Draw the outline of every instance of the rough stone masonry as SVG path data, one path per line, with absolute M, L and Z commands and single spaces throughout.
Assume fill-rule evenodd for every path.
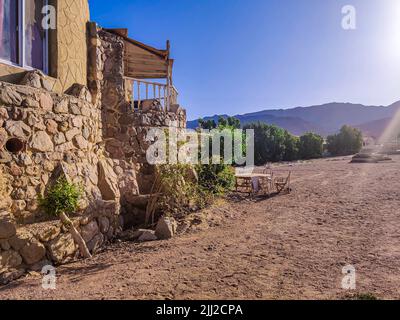
M 178 106 L 172 108 L 173 112 L 164 112 L 154 103 L 140 112 L 132 110 L 126 94 L 128 89 L 125 84 L 123 59 L 124 43 L 117 35 L 108 33 L 93 23 L 89 25 L 89 45 L 88 88 L 82 85 L 75 84 L 63 94 L 52 92 L 51 80 L 38 71 L 28 72 L 19 84 L 0 82 L 0 169 L 5 185 L 0 200 L 0 282 L 6 283 L 22 275 L 27 270 L 39 270 L 46 264 L 61 264 L 79 257 L 78 249 L 71 236 L 59 221 L 46 216 L 38 205 L 38 194 L 44 194 L 47 188 L 61 176 L 84 187 L 85 195 L 80 204 L 80 209 L 72 219 L 86 242 L 90 251 L 94 252 L 118 234 L 127 223 L 139 223 L 144 219 L 145 205 L 141 196 L 149 192 L 152 184 L 154 169 L 145 162 L 145 155 L 148 144 L 146 134 L 150 127 L 173 127 L 184 128 L 186 124 L 186 112 Z

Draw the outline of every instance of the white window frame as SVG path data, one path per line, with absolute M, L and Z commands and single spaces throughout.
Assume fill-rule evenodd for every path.
M 18 64 L 11 61 L 5 60 L 0 58 L 0 62 L 4 64 L 10 65 L 15 67 L 19 67 L 28 70 L 33 70 L 37 69 L 27 65 L 26 66 L 25 55 L 25 0 L 15 0 L 18 1 L 18 23 L 17 27 L 18 39 Z M 46 74 L 50 73 L 49 72 L 49 61 L 48 57 L 49 41 L 49 33 L 46 28 L 43 46 L 43 70 L 40 70 Z M 45 0 L 43 5 L 48 6 L 48 0 Z

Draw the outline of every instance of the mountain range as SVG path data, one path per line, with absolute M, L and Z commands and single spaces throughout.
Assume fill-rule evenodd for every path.
M 390 120 L 400 108 L 400 100 L 388 106 L 366 106 L 361 104 L 343 103 L 331 103 L 306 107 L 299 107 L 288 109 L 265 110 L 257 112 L 234 116 L 241 121 L 241 125 L 257 122 L 263 122 L 269 124 L 273 124 L 283 128 L 295 135 L 301 135 L 307 132 L 313 132 L 325 136 L 338 132 L 341 127 L 346 124 L 358 128 L 363 131 L 364 135 L 378 138 L 386 127 Z M 194 120 L 187 123 L 187 127 L 193 129 L 198 128 L 198 120 Z M 203 118 L 209 120 L 214 119 L 217 123 L 219 116 L 226 117 L 229 115 L 216 115 Z

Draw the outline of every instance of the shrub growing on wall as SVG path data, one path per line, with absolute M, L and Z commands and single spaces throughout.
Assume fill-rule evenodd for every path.
M 60 178 L 48 191 L 44 197 L 39 197 L 39 202 L 41 206 L 49 215 L 59 217 L 64 226 L 69 230 L 79 248 L 81 255 L 85 258 L 91 258 L 91 255 L 87 247 L 85 242 L 73 224 L 68 215 L 74 213 L 78 208 L 78 202 L 82 194 L 82 189 L 74 184 L 70 183 L 64 178 Z

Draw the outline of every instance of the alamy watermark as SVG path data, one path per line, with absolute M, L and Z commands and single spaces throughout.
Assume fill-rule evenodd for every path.
M 342 289 L 347 290 L 355 290 L 356 288 L 356 270 L 354 266 L 350 265 L 347 265 L 342 268 L 342 273 L 344 276 L 342 279 L 342 284 L 341 282 L 342 288 Z
M 50 5 L 45 5 L 42 9 L 42 14 L 44 15 L 42 21 L 42 27 L 44 30 L 48 30 L 52 29 L 52 30 L 56 29 L 56 9 L 54 6 Z
M 343 14 L 341 25 L 344 30 L 356 30 L 357 28 L 357 15 L 356 8 L 352 5 L 346 5 L 342 7 L 342 16 Z
M 42 288 L 45 290 L 55 290 L 56 288 L 56 268 L 51 265 L 47 265 L 42 268 L 41 272 L 43 276 L 42 281 Z
M 171 128 L 166 129 L 155 127 L 149 130 L 145 139 L 151 144 L 146 153 L 146 158 L 148 163 L 153 165 L 170 164 L 190 164 L 194 165 L 201 164 L 225 164 L 230 165 L 234 164 L 250 168 L 254 168 L 254 129 L 243 130 L 239 129 L 233 130 L 228 129 L 222 130 L 217 129 L 213 130 L 195 130 Z

